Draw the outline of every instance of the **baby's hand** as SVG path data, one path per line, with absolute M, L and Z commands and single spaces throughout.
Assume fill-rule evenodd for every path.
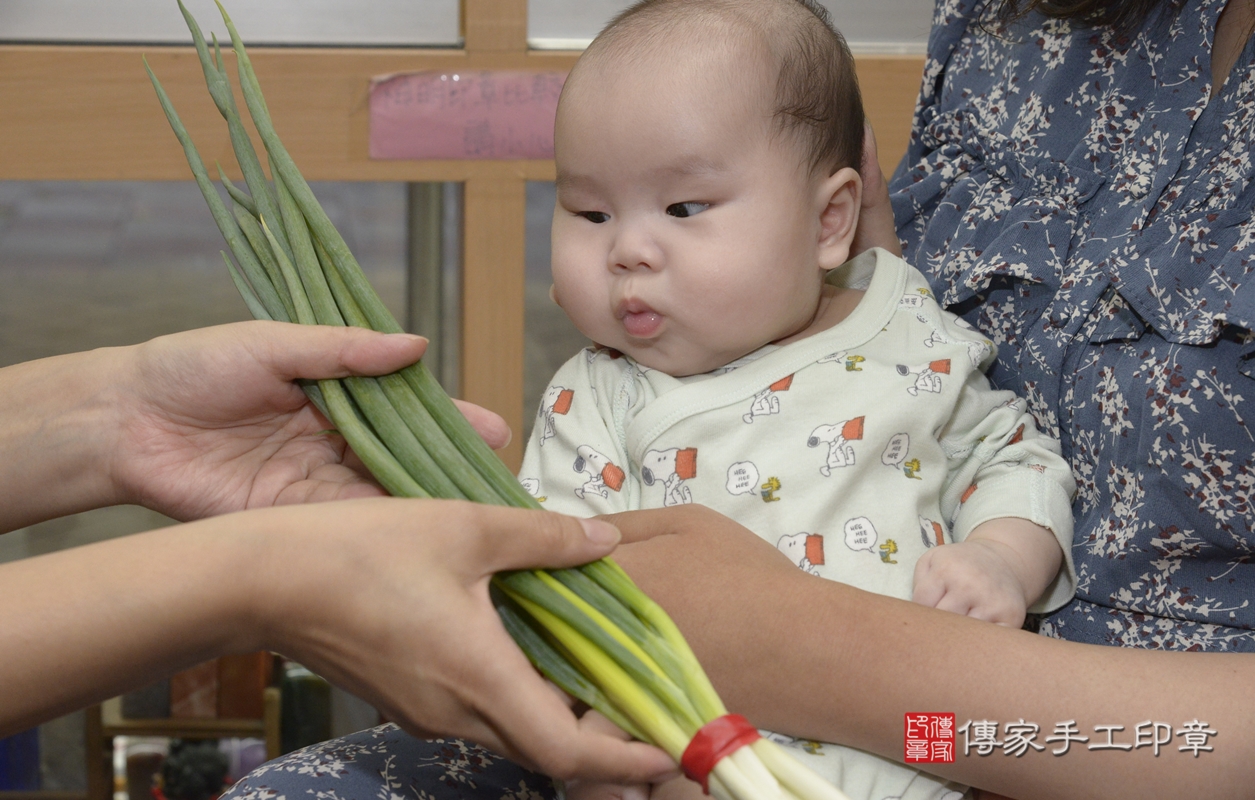
M 915 567 L 913 600 L 918 603 L 1017 628 L 1023 625 L 1027 606 L 1037 601 L 1055 578 L 1063 561 L 1063 551 L 1052 531 L 1023 518 L 1008 517 L 989 520 L 979 525 L 961 542 L 939 546 L 928 551 Z
M 913 602 L 1016 628 L 1023 626 L 1028 601 L 1024 589 L 1008 561 L 1010 549 L 1000 542 L 970 538 L 964 541 L 932 548 L 919 560 L 915 568 Z

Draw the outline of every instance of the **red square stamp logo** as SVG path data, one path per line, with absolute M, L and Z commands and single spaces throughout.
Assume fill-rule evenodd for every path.
M 955 713 L 905 713 L 904 734 L 905 763 L 953 763 L 955 759 Z

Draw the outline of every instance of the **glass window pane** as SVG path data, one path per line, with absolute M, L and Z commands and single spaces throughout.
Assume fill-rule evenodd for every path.
M 820 0 L 831 13 L 835 23 L 855 50 L 903 52 L 923 52 L 927 39 L 934 4 L 929 0 Z M 631 0 L 529 0 L 529 39 L 533 47 L 545 49 L 581 49 L 617 14 L 631 5 Z
M 243 38 L 250 44 L 350 45 L 371 46 L 428 46 L 460 44 L 459 0 L 374 0 L 364 3 L 353 0 L 270 0 L 264 3 L 229 0 L 225 4 Z M 155 43 L 192 41 L 176 4 L 170 0 L 120 0 L 104 3 L 94 0 L 8 0 L 0 4 L 0 41 Z M 186 4 L 207 34 L 212 29 L 225 41 L 225 26 L 212 0 L 186 0 Z
M 0 365 L 97 347 L 136 343 L 166 333 L 249 318 L 248 312 L 235 290 L 219 252 L 226 247 L 196 186 L 190 182 L 0 182 L 0 325 Z M 395 316 L 405 320 L 406 209 L 404 183 L 313 183 L 313 190 Z
M 34 359 L 102 347 L 135 344 L 163 334 L 248 319 L 249 313 L 234 287 L 219 252 L 226 247 L 195 184 L 190 182 L 0 182 L 0 367 Z M 394 183 L 314 183 L 314 191 L 393 314 L 405 320 L 406 240 L 405 184 Z M 0 535 L 0 561 L 7 561 L 154 528 L 170 523 L 165 517 L 137 506 L 96 510 Z
M 526 192 L 526 246 L 524 410 L 524 442 L 529 437 L 544 390 L 559 367 L 590 342 L 573 325 L 562 310 L 548 297 L 552 282 L 550 268 L 550 227 L 555 201 L 555 190 L 553 182 L 528 182 Z

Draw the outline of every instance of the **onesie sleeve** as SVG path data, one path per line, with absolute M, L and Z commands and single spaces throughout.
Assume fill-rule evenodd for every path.
M 1075 593 L 1076 579 L 1072 555 L 1073 520 L 1071 503 L 1077 486 L 1067 461 L 1061 455 L 1059 442 L 1039 431 L 1025 401 L 1009 391 L 994 391 L 981 371 L 974 369 L 968 375 L 955 409 L 940 438 L 947 460 L 947 476 L 941 499 L 941 510 L 950 522 L 955 539 L 961 541 L 982 522 L 1003 517 L 1023 518 L 1052 531 L 1061 546 L 1065 565 L 1030 610 L 1039 614 L 1063 606 Z
M 611 415 L 614 383 L 625 375 L 623 368 L 591 348 L 577 354 L 559 369 L 544 393 L 525 453 L 518 479 L 545 509 L 580 517 L 625 511 L 630 508 L 631 483 L 626 457 L 618 440 Z

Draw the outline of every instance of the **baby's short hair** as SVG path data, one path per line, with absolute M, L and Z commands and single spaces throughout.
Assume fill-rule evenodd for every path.
M 832 174 L 844 167 L 860 168 L 864 136 L 864 114 L 853 58 L 843 36 L 834 26 L 828 11 L 815 0 L 639 0 L 612 20 L 589 48 L 591 52 L 629 37 L 633 44 L 654 42 L 673 29 L 665 23 L 684 18 L 730 23 L 745 35 L 755 37 L 775 59 L 777 68 L 773 118 L 783 132 L 796 136 L 805 153 L 810 168 Z

